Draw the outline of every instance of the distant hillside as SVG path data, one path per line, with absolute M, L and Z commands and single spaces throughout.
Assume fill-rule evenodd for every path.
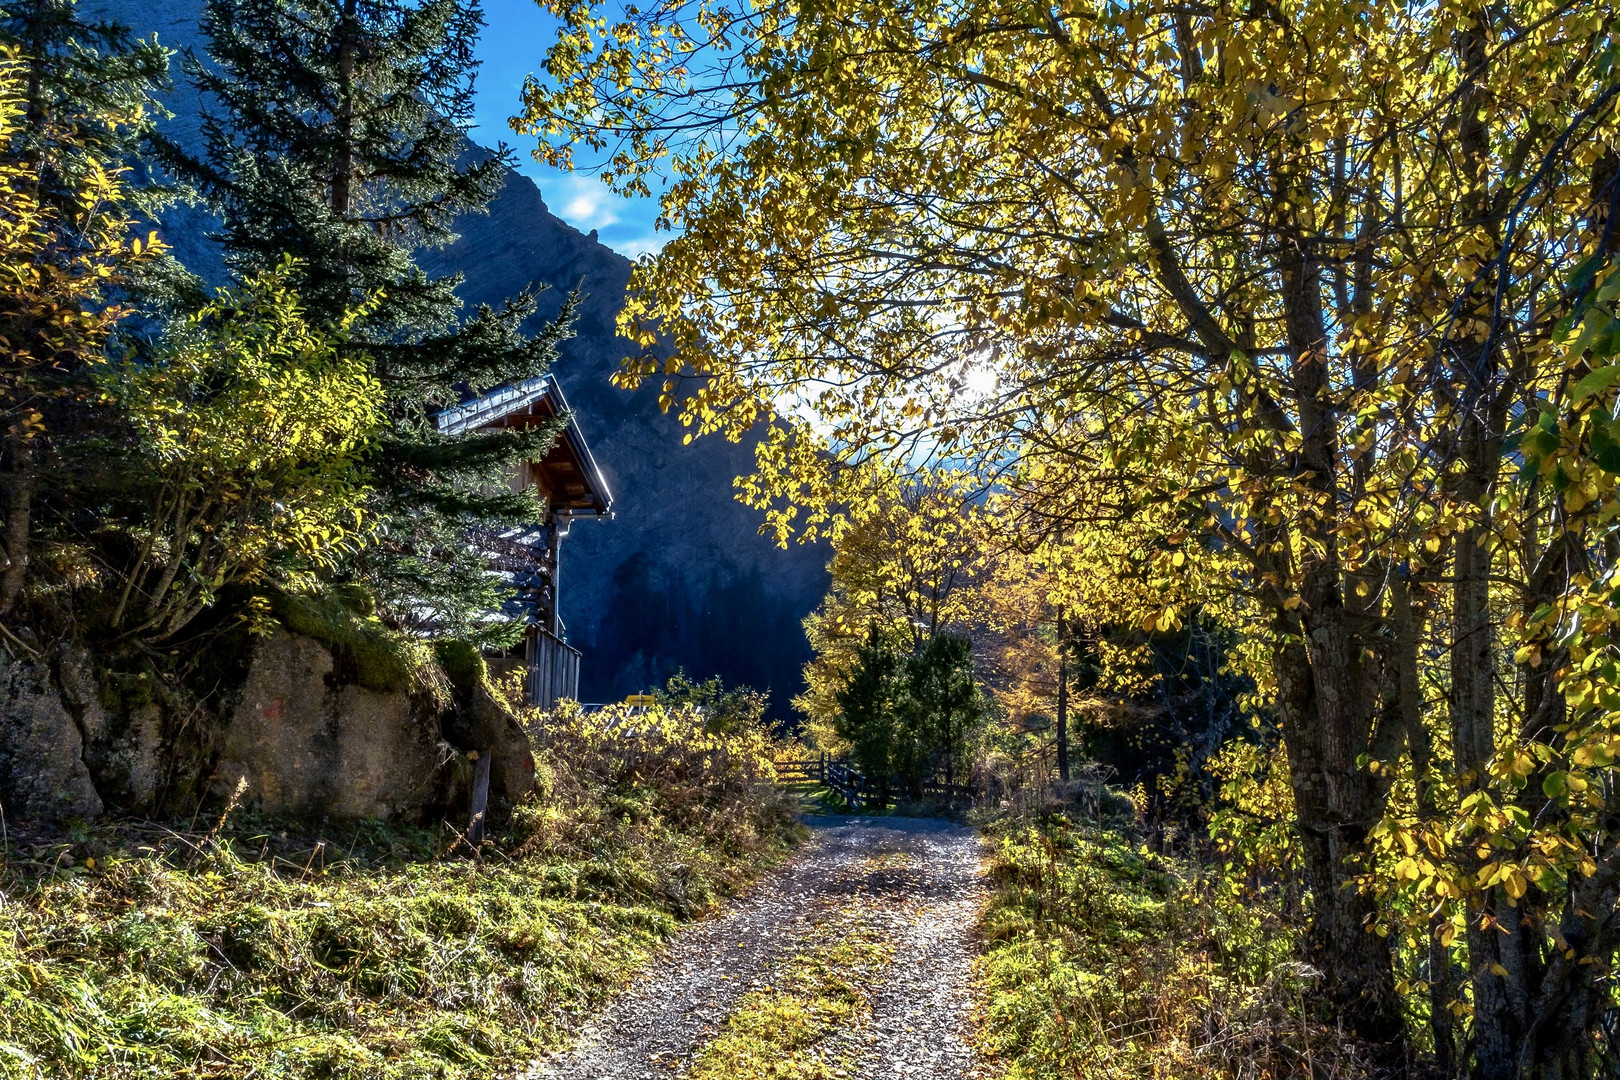
M 545 307 L 548 314 L 577 283 L 586 295 L 575 338 L 564 346 L 556 373 L 615 495 L 615 521 L 576 523 L 563 546 L 561 600 L 570 640 L 584 652 L 581 695 L 589 701 L 611 701 L 660 682 L 679 667 L 700 678 L 719 673 L 727 683 L 772 689 L 774 715 L 788 717 L 787 699 L 802 687 L 800 668 L 809 655 L 799 624 L 826 591 L 825 549 L 797 547 L 784 551 L 758 535 L 759 517 L 734 501 L 732 478 L 751 469 L 752 448 L 711 438 L 683 447 L 678 423 L 658 410 L 655 392 L 619 392 L 608 381 L 624 351 L 613 326 L 630 274 L 630 261 L 551 215 L 535 183 L 513 172 L 488 213 L 464 219 L 457 243 L 424 259 L 430 271 L 459 270 L 467 276 L 463 294 L 468 303 L 496 302 L 537 281 L 553 286 Z M 198 45 L 199 0 L 82 0 L 84 13 L 117 20 L 174 48 Z M 163 233 L 186 263 L 201 271 L 219 265 L 201 215 L 183 209 L 165 216 Z M 171 99 L 170 132 L 188 142 L 197 132 L 198 99 L 182 86 Z

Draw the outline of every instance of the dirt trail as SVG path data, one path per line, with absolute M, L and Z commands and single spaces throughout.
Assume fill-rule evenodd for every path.
M 717 917 L 685 930 L 630 988 L 587 1026 L 573 1049 L 524 1073 L 528 1080 L 632 1080 L 679 1077 L 722 1028 L 746 993 L 769 986 L 776 966 L 811 945 L 834 916 L 853 912 L 892 942 L 893 954 L 875 985 L 868 1012 L 819 1051 L 839 1060 L 831 1073 L 854 1080 L 978 1080 L 986 1074 L 967 1041 L 972 1007 L 969 973 L 975 949 L 971 931 L 984 898 L 979 837 L 974 831 L 946 821 L 883 817 L 809 817 L 815 836 L 790 862 Z

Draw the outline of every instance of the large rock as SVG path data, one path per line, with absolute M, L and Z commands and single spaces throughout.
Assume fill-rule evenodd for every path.
M 179 756 L 186 756 L 165 738 L 168 717 L 152 676 L 131 680 L 151 690 L 146 694 L 110 695 L 117 704 L 109 709 L 102 699 L 99 674 L 88 651 L 79 645 L 64 642 L 59 651 L 57 674 L 63 700 L 75 717 L 84 739 L 83 757 L 94 786 L 109 811 L 160 816 L 174 791 L 169 788 Z M 184 795 L 192 795 L 191 785 L 184 785 Z
M 493 696 L 486 682 L 480 681 L 470 686 L 457 688 L 456 700 L 443 723 L 444 737 L 455 747 L 491 754 L 491 795 L 509 805 L 535 788 L 536 767 L 530 740 L 515 716 Z
M 0 646 L 0 806 L 9 820 L 58 820 L 96 817 L 104 808 L 85 762 L 83 736 L 64 702 L 50 666 L 43 661 L 16 660 Z
M 534 789 L 535 765 L 527 736 L 509 710 L 495 698 L 483 680 L 462 680 L 448 706 L 427 694 L 372 690 L 344 678 L 330 648 L 319 641 L 280 630 L 255 644 L 247 678 L 224 727 L 211 785 L 215 798 L 230 799 L 241 785 L 243 804 L 269 814 L 313 818 L 419 819 L 442 812 L 456 814 L 465 810 L 466 750 L 492 754 L 491 795 L 499 802 L 512 803 Z
M 443 801 L 453 749 L 441 741 L 436 710 L 404 692 L 380 692 L 335 679 L 331 649 L 316 641 L 279 630 L 256 645 L 248 677 L 225 730 L 213 782 L 214 794 L 228 798 L 242 783 L 244 804 L 267 813 L 305 817 L 396 819 L 419 817 Z

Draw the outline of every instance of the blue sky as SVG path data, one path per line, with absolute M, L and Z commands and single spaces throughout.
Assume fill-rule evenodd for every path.
M 520 91 L 526 76 L 539 70 L 557 23 L 532 0 L 483 0 L 487 25 L 478 49 L 482 65 L 477 86 L 475 141 L 487 144 L 505 141 L 517 151 L 518 169 L 536 181 L 551 212 L 583 232 L 598 230 L 600 242 L 630 257 L 655 249 L 670 235 L 653 231 L 658 208 L 654 199 L 626 200 L 613 195 L 594 175 L 562 173 L 536 163 L 532 157 L 533 139 L 516 135 L 507 122 L 518 109 Z

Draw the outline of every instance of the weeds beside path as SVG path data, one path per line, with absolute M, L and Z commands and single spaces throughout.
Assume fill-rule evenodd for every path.
M 788 1080 L 969 1080 L 985 1075 L 971 1048 L 973 933 L 985 897 L 979 837 L 974 830 L 945 821 L 907 818 L 809 817 L 815 836 L 805 850 L 723 915 L 682 933 L 635 986 L 586 1029 L 575 1050 L 538 1065 L 531 1080 L 627 1080 L 684 1075 L 700 1080 L 746 1080 L 766 1076 Z
M 981 925 L 987 954 L 982 962 L 984 1045 L 1006 1065 L 1006 1080 L 1114 1080 L 1118 1078 L 1360 1078 L 1372 1075 L 1369 1050 L 1343 1032 L 1325 1027 L 1305 1009 L 1306 986 L 1316 973 L 1299 961 L 1298 919 L 1283 916 L 1273 895 L 1248 888 L 1194 853 L 1154 855 L 1123 821 L 1107 827 L 1050 813 L 998 822 L 989 829 L 991 898 Z
M 663 940 L 770 868 L 804 833 L 769 777 L 769 741 L 759 727 L 716 733 L 695 709 L 642 714 L 633 740 L 624 735 L 624 714 L 551 716 L 535 749 L 542 790 L 519 806 L 473 863 L 455 831 L 368 823 L 275 823 L 225 811 L 210 830 L 127 822 L 21 832 L 14 823 L 0 844 L 0 1078 L 10 1080 L 174 1080 L 187 1077 L 268 1080 L 470 1080 L 506 1072 L 557 1045 L 586 1015 L 639 970 Z

